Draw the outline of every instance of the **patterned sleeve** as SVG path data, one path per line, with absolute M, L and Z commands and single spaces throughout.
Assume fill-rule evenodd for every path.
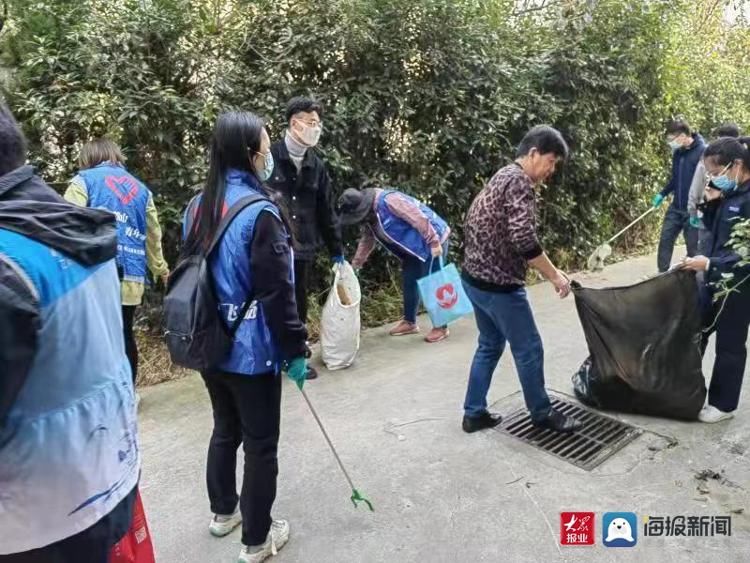
M 520 177 L 511 179 L 506 189 L 505 206 L 505 212 L 508 223 L 508 231 L 510 240 L 517 252 L 527 260 L 532 260 L 542 254 L 543 250 L 539 242 L 536 230 L 536 203 L 532 187 Z

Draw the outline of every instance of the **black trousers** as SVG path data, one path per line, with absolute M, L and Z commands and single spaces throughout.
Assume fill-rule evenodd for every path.
M 294 260 L 295 289 L 295 295 L 299 318 L 303 324 L 307 324 L 308 304 L 308 290 L 312 275 L 313 269 L 313 260 Z
M 75 535 L 45 547 L 21 553 L 9 555 L 0 555 L 0 563 L 108 563 L 111 549 L 125 534 L 129 530 L 132 520 L 133 509 L 137 492 L 136 486 L 111 512 L 89 528 Z
M 665 272 L 669 269 L 673 255 L 674 246 L 679 235 L 682 231 L 687 248 L 687 255 L 691 257 L 696 255 L 698 246 L 698 229 L 689 225 L 689 215 L 687 211 L 680 210 L 672 206 L 670 206 L 666 213 L 663 224 L 658 249 L 658 254 L 657 259 L 659 272 Z
M 211 511 L 216 514 L 227 515 L 235 511 L 238 501 L 236 486 L 236 471 L 237 449 L 242 443 L 245 457 L 242 489 L 239 498 L 240 509 L 243 518 L 242 531 L 242 542 L 246 545 L 260 545 L 266 540 L 271 524 L 271 510 L 276 497 L 278 466 L 277 456 L 280 426 L 281 377 L 271 373 L 255 376 L 221 373 L 202 374 L 213 407 L 214 427 L 208 451 L 207 468 L 207 482 Z
M 122 310 L 124 334 L 125 350 L 131 367 L 133 382 L 134 386 L 137 378 L 138 364 L 138 351 L 133 329 L 135 316 L 136 306 L 129 306 L 123 305 Z
M 750 325 L 750 280 L 746 280 L 742 285 L 739 291 L 730 293 L 720 313 L 723 298 L 713 305 L 713 313 L 707 321 L 714 325 L 709 332 L 704 334 L 703 341 L 704 352 L 710 334 L 716 331 L 716 342 L 715 346 L 716 356 L 709 390 L 708 403 L 725 412 L 734 411 L 738 405 L 747 358 L 746 344 Z

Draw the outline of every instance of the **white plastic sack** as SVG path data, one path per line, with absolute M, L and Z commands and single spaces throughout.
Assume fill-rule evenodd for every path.
M 335 370 L 344 369 L 352 365 L 358 352 L 360 344 L 360 329 L 361 325 L 360 314 L 361 291 L 358 280 L 352 267 L 349 262 L 334 266 L 334 281 L 323 309 L 321 317 L 321 343 L 322 359 L 329 370 Z

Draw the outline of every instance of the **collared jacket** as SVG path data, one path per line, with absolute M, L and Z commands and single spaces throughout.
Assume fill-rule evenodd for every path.
M 288 211 L 295 242 L 295 259 L 308 261 L 313 260 L 324 243 L 331 256 L 343 255 L 343 251 L 340 224 L 335 211 L 335 200 L 332 190 L 329 177 L 322 160 L 312 148 L 306 151 L 299 173 L 291 159 L 285 143 L 283 139 L 271 146 L 274 163 L 273 173 L 268 181 L 268 185 L 283 196 Z

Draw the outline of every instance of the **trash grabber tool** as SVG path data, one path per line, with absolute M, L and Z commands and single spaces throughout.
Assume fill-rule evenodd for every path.
M 613 253 L 610 244 L 632 227 L 651 213 L 657 209 L 655 207 L 651 207 L 619 232 L 605 242 L 599 245 L 590 256 L 587 261 L 587 266 L 590 271 L 602 270 L 605 260 Z
M 299 388 L 324 437 L 338 464 L 352 491 L 352 494 L 350 498 L 355 507 L 358 507 L 358 502 L 364 502 L 372 512 L 374 509 L 372 503 L 357 490 L 354 485 L 337 452 L 315 409 L 303 388 Z

